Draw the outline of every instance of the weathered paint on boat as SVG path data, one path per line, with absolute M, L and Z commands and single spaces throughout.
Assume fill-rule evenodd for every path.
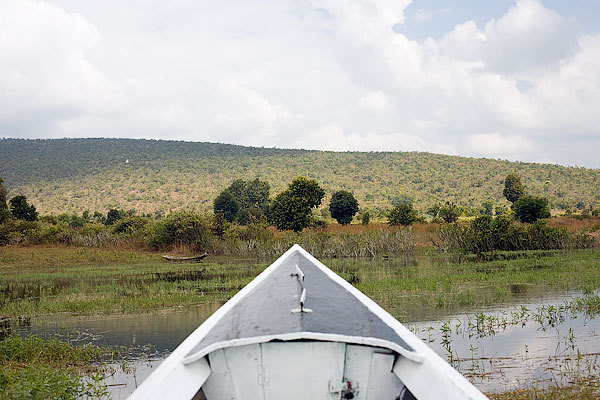
M 486 399 L 483 394 L 404 326 L 370 299 L 321 263 L 297 244 L 284 254 L 218 310 L 183 342 L 132 395 L 130 399 L 230 399 L 234 400 L 309 399 L 465 399 Z

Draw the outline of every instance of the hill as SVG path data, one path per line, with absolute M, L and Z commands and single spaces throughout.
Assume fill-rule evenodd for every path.
M 223 144 L 169 141 L 122 139 L 53 139 L 44 140 L 0 139 L 0 174 L 10 195 L 25 194 L 42 213 L 81 212 L 85 210 L 106 212 L 110 208 L 135 209 L 144 213 L 190 207 L 209 210 L 216 195 L 237 178 L 249 179 L 260 178 L 271 184 L 273 194 L 283 190 L 294 177 L 301 175 L 316 179 L 330 195 L 334 190 L 344 189 L 353 191 L 361 206 L 370 209 L 387 209 L 398 197 L 408 197 L 422 210 L 438 202 L 451 201 L 474 209 L 489 199 L 498 204 L 508 204 L 502 195 L 503 179 L 508 173 L 519 173 L 529 193 L 549 197 L 553 209 L 581 208 L 600 205 L 600 170 L 555 165 L 472 158 L 415 152 L 331 152 L 247 147 Z

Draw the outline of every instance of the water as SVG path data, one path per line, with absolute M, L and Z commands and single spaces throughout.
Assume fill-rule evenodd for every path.
M 600 371 L 600 319 L 582 312 L 569 310 L 567 305 L 575 297 L 580 297 L 581 293 L 574 292 L 569 295 L 559 296 L 542 301 L 531 301 L 518 306 L 503 307 L 483 312 L 457 314 L 441 320 L 414 322 L 406 325 L 417 335 L 479 388 L 487 392 L 504 391 L 532 386 L 565 385 L 577 377 L 597 375 Z
M 487 392 L 504 391 L 533 385 L 540 386 L 565 383 L 575 374 L 598 374 L 600 366 L 597 359 L 600 349 L 600 318 L 593 318 L 575 310 L 561 309 L 573 299 L 584 296 L 580 291 L 560 294 L 552 294 L 529 299 L 517 305 L 511 304 L 493 308 L 476 309 L 432 319 L 405 323 L 407 327 L 432 347 L 440 356 L 448 361 L 480 389 Z M 67 317 L 58 322 L 54 320 L 42 320 L 29 324 L 22 324 L 17 329 L 22 333 L 68 336 L 73 342 L 126 346 L 130 349 L 124 357 L 111 365 L 113 372 L 105 381 L 113 399 L 125 399 L 162 361 L 183 340 L 221 305 L 217 303 L 151 314 L 83 317 Z
M 567 382 L 576 374 L 599 374 L 596 360 L 600 351 L 600 318 L 592 318 L 581 312 L 548 313 L 536 320 L 540 308 L 557 307 L 585 294 L 577 291 L 566 292 L 539 285 L 512 285 L 500 298 L 493 288 L 478 288 L 475 295 L 486 303 L 477 307 L 456 305 L 440 307 L 434 304 L 423 304 L 421 298 L 400 297 L 394 290 L 375 299 L 400 320 L 484 392 L 503 391 L 534 385 L 544 385 Z M 200 305 L 148 314 L 79 317 L 75 316 L 20 321 L 11 328 L 23 334 L 32 333 L 44 336 L 61 335 L 76 343 L 92 343 L 101 345 L 126 346 L 129 350 L 123 357 L 112 364 L 112 374 L 105 381 L 113 399 L 125 399 L 160 363 L 170 352 L 219 307 L 220 303 Z M 402 276 L 403 267 L 424 267 L 453 262 L 481 261 L 477 257 L 418 253 L 401 259 L 358 261 L 350 259 L 329 260 L 324 262 L 355 284 L 359 284 L 361 273 L 374 273 L 383 276 Z M 203 277 L 171 273 L 149 277 L 153 279 L 199 279 Z M 493 257 L 529 257 L 532 253 L 511 253 Z M 25 295 L 31 291 L 46 289 L 34 288 L 23 288 Z M 21 293 L 10 287 L 10 294 L 19 297 Z M 524 316 L 522 306 L 528 310 Z

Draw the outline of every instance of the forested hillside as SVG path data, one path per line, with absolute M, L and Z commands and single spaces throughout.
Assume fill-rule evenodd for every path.
M 110 208 L 134 209 L 146 213 L 189 207 L 208 209 L 219 192 L 236 179 L 253 179 L 257 177 L 270 183 L 274 194 L 284 189 L 294 177 L 302 175 L 315 179 L 324 187 L 328 196 L 335 190 L 344 189 L 352 191 L 363 209 L 387 209 L 394 201 L 403 198 L 411 199 L 418 209 L 424 210 L 431 205 L 448 201 L 476 209 L 483 201 L 491 200 L 498 204 L 509 204 L 502 195 L 504 177 L 509 173 L 519 173 L 528 192 L 548 198 L 553 209 L 598 207 L 600 203 L 600 170 L 541 164 L 470 158 L 415 152 L 331 152 L 244 147 L 224 144 L 122 139 L 74 139 L 40 140 L 0 139 L 0 173 L 11 196 L 23 193 L 43 213 L 81 212 L 86 210 L 106 212 Z

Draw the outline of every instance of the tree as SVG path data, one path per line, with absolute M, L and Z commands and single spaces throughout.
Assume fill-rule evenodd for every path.
M 417 210 L 414 209 L 412 203 L 401 203 L 389 212 L 388 217 L 388 223 L 391 225 L 409 225 L 419 220 L 419 216 Z
M 270 186 L 268 183 L 257 178 L 252 181 L 247 181 L 240 179 L 235 180 L 228 188 L 223 191 L 215 201 L 226 202 L 219 204 L 219 207 L 228 207 L 223 209 L 215 208 L 215 214 L 220 211 L 224 212 L 226 220 L 230 222 L 236 221 L 242 225 L 266 219 L 269 211 L 270 203 L 269 198 Z M 237 204 L 236 208 L 231 200 L 225 192 L 230 193 Z M 220 199 L 220 196 L 226 196 Z
M 460 212 L 459 208 L 455 204 L 450 202 L 446 202 L 443 206 L 439 207 L 438 216 L 448 223 L 456 222 L 460 216 Z
M 3 180 L 4 179 L 0 178 L 0 223 L 2 223 L 7 220 L 10 216 L 10 212 L 8 208 L 7 201 L 7 191 L 3 185 Z
M 504 186 L 503 194 L 507 200 L 514 204 L 520 197 L 524 195 L 525 191 L 523 184 L 521 182 L 521 177 L 517 174 L 510 174 L 505 177 L 504 183 L 505 187 Z
M 22 195 L 14 196 L 10 201 L 11 212 L 14 218 L 29 221 L 37 221 L 38 215 L 35 206 L 28 204 L 26 196 Z
M 339 224 L 344 225 L 349 224 L 354 216 L 358 211 L 358 202 L 350 191 L 341 190 L 334 193 L 330 201 L 329 209 L 332 217 L 336 219 Z
M 532 223 L 540 219 L 551 217 L 548 199 L 543 197 L 536 197 L 525 195 L 519 198 L 514 204 L 513 206 L 515 217 L 521 221 L 521 222 Z
M 225 219 L 229 222 L 233 222 L 237 215 L 239 208 L 239 203 L 232 193 L 228 190 L 224 190 L 224 191 L 220 193 L 214 201 L 213 207 L 215 215 L 222 213 Z
M 311 209 L 321 204 L 322 199 L 324 195 L 324 191 L 315 180 L 310 180 L 305 177 L 299 177 L 294 179 L 287 189 L 276 196 L 271 205 L 271 222 L 280 230 L 289 230 L 300 231 L 311 224 Z

